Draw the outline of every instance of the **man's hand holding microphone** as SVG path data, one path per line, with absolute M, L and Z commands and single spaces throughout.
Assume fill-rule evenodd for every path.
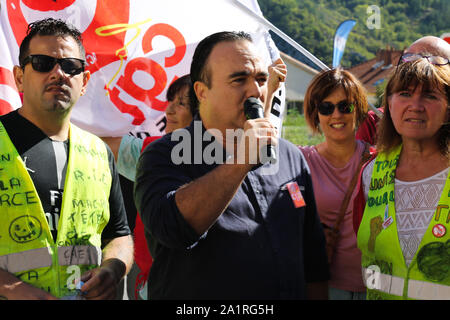
M 277 160 L 276 155 L 276 147 L 278 140 L 278 131 L 269 120 L 268 117 L 273 96 L 279 87 L 281 82 L 285 81 L 287 71 L 286 66 L 280 58 L 273 63 L 269 68 L 269 75 L 264 96 L 265 106 L 259 99 L 252 97 L 248 98 L 244 103 L 244 112 L 247 120 L 244 126 L 244 136 L 240 143 L 238 159 L 252 165 L 264 164 L 268 162 L 275 164 Z M 241 156 L 245 154 L 245 161 Z

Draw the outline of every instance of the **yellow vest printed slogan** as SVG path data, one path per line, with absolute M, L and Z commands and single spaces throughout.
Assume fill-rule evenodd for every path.
M 21 158 L 0 121 L 0 268 L 14 274 L 23 281 L 47 291 L 58 298 L 76 294 L 74 283 L 85 271 L 97 267 L 101 262 L 101 234 L 109 219 L 109 195 L 111 184 L 111 178 L 106 147 L 100 139 L 82 130 L 71 124 L 69 134 L 69 155 L 56 243 L 54 241 L 41 203 L 31 178 Z
M 398 238 L 394 198 L 394 192 L 395 172 L 401 149 L 400 146 L 388 155 L 382 153 L 377 156 L 372 174 L 368 199 L 357 237 L 358 246 L 362 253 L 362 261 L 363 275 L 367 288 L 367 299 L 450 299 L 450 213 L 449 209 L 450 199 L 450 173 L 447 179 L 435 212 L 425 234 L 409 267 L 406 265 Z

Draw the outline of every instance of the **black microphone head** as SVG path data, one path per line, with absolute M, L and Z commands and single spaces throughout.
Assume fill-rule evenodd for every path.
M 263 118 L 264 116 L 263 107 L 259 99 L 258 99 L 254 97 L 249 97 L 244 103 L 244 112 L 246 116 L 247 119 L 252 119 Z
M 260 100 L 253 97 L 249 97 L 244 103 L 244 112 L 248 121 L 250 119 L 255 119 L 264 118 L 264 112 L 262 104 Z M 275 164 L 277 160 L 275 151 L 274 147 L 270 145 L 267 145 L 262 148 L 262 152 L 260 161 L 263 163 L 270 162 L 271 164 Z

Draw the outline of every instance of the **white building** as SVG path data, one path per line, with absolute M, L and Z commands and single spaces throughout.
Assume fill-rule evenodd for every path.
M 303 104 L 304 96 L 309 85 L 311 81 L 314 77 L 319 71 L 312 68 L 292 57 L 282 52 L 280 52 L 281 57 L 286 65 L 287 67 L 287 75 L 285 84 L 286 92 L 286 109 L 295 107 L 300 108 Z M 303 110 L 301 107 L 301 111 L 303 114 Z

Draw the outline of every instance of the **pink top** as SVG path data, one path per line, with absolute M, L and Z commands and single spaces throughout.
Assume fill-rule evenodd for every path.
M 334 168 L 330 162 L 320 155 L 314 146 L 299 146 L 299 147 L 306 159 L 311 171 L 314 193 L 318 212 L 321 222 L 329 226 L 333 226 L 338 216 L 340 207 L 350 182 L 361 159 L 364 148 L 363 142 L 357 140 L 357 150 L 344 168 Z M 343 221 L 340 228 L 340 236 L 335 249 L 330 268 L 330 277 L 329 286 L 334 288 L 356 292 L 361 292 L 365 291 L 365 287 L 363 283 L 361 271 L 361 253 L 357 247 L 355 234 L 353 230 L 352 209 L 353 205 L 353 201 L 357 193 L 356 187 L 351 198 Z

